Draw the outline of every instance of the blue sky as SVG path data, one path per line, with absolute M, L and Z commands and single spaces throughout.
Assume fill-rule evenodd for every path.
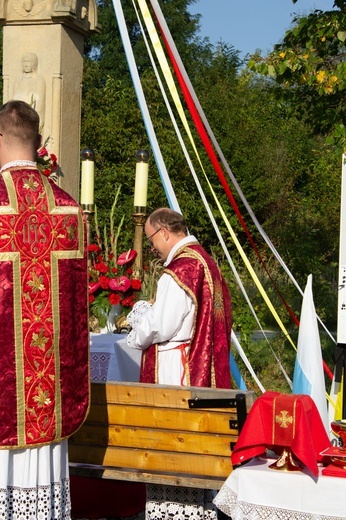
M 220 39 L 229 44 L 233 45 L 235 49 L 241 51 L 240 57 L 244 57 L 248 53 L 253 53 L 257 49 L 262 49 L 262 56 L 271 51 L 274 45 L 280 41 L 289 27 L 295 14 L 309 14 L 313 9 L 332 10 L 333 0 L 299 0 L 294 5 L 291 0 L 197 0 L 195 4 L 189 6 L 189 11 L 193 14 L 198 13 L 202 15 L 201 22 L 201 31 L 198 36 L 209 37 L 211 43 L 215 44 Z

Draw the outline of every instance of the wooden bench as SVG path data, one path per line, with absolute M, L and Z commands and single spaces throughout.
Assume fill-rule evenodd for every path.
M 91 383 L 91 403 L 90 412 L 85 423 L 69 440 L 70 473 L 74 475 L 139 482 L 204 488 L 209 489 L 219 489 L 232 470 L 232 466 L 230 457 L 232 448 L 238 437 L 238 430 L 254 400 L 254 393 L 231 390 L 115 382 Z

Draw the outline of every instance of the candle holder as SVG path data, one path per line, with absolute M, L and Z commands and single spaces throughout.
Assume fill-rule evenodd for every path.
M 133 219 L 135 224 L 134 237 L 134 248 L 137 252 L 137 254 L 133 264 L 132 273 L 132 278 L 142 280 L 143 278 L 143 234 L 144 227 L 146 220 L 146 213 L 133 213 Z
M 143 280 L 143 232 L 146 219 L 147 192 L 148 178 L 148 169 L 149 153 L 145 150 L 137 150 L 136 155 L 136 175 L 135 180 L 134 203 L 133 219 L 135 224 L 134 237 L 134 249 L 138 252 L 133 265 L 132 278 Z
M 93 219 L 94 215 L 94 204 L 81 204 L 82 209 L 85 216 L 87 229 L 87 245 L 89 246 L 91 242 L 91 223 Z

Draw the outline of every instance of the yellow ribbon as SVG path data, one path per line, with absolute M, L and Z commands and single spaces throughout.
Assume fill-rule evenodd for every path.
M 290 342 L 295 350 L 297 350 L 295 345 L 266 293 L 262 285 L 250 263 L 229 222 L 210 183 L 202 163 L 186 118 L 173 77 L 156 29 L 147 5 L 146 0 L 137 0 L 152 44 L 157 58 L 176 108 L 197 158 L 204 176 L 226 226 L 236 247 L 244 262 L 256 286 L 285 336 Z

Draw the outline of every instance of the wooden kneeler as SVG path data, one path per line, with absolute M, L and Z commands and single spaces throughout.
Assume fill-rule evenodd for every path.
M 240 429 L 254 400 L 254 393 L 232 390 L 116 382 L 91 383 L 91 406 L 89 415 L 80 430 L 69 439 L 70 474 L 74 475 L 158 484 L 193 487 L 219 490 L 232 470 L 231 457 L 232 447 L 237 440 Z

